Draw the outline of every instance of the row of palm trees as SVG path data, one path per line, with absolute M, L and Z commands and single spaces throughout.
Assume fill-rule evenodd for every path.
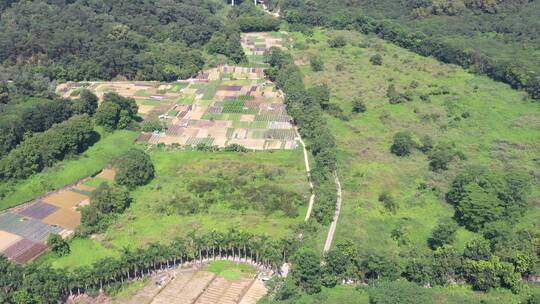
M 157 270 L 174 267 L 190 262 L 201 263 L 214 259 L 229 259 L 251 263 L 264 268 L 279 271 L 279 266 L 286 262 L 290 256 L 299 245 L 299 240 L 293 237 L 279 240 L 274 240 L 266 235 L 256 235 L 234 229 L 224 232 L 213 231 L 206 234 L 198 235 L 193 232 L 182 238 L 177 238 L 168 245 L 153 243 L 144 249 L 140 248 L 133 250 L 124 248 L 118 258 L 107 257 L 96 262 L 90 267 L 78 267 L 69 273 L 65 287 L 66 295 L 75 293 L 79 294 L 90 288 L 96 288 L 103 289 L 104 285 L 119 282 L 124 282 L 145 277 Z

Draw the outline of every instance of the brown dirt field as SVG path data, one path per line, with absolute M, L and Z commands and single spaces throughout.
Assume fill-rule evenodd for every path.
M 138 108 L 138 113 L 142 114 L 146 114 L 149 113 L 153 110 L 155 106 L 147 105 L 139 105 Z
M 88 196 L 78 193 L 70 191 L 60 191 L 44 198 L 42 200 L 53 205 L 63 208 L 68 209 L 74 209 L 81 203 L 86 200 L 90 199 Z
M 80 224 L 81 218 L 81 214 L 78 212 L 61 208 L 47 217 L 42 220 L 45 224 L 56 225 L 66 229 L 73 230 Z
M 282 141 L 280 140 L 267 140 L 266 143 L 266 149 L 280 149 L 282 144 Z
M 82 184 L 80 184 L 74 187 L 74 189 L 76 189 L 86 191 L 92 191 L 96 189 L 95 187 L 90 186 Z
M 31 246 L 31 247 L 14 257 L 13 260 L 18 263 L 25 263 L 31 260 L 32 260 L 42 254 L 47 248 L 48 247 L 44 244 L 40 243 L 36 243 Z
M 218 147 L 222 147 L 226 146 L 228 139 L 224 137 L 218 137 L 214 138 L 214 140 L 213 145 L 220 146 Z
M 193 120 L 200 119 L 201 119 L 203 115 L 204 115 L 208 108 L 209 107 L 202 106 L 198 106 L 200 107 L 195 108 L 190 112 L 189 113 L 189 119 L 195 119 Z
M 256 304 L 263 296 L 267 294 L 267 289 L 263 282 L 259 280 L 255 280 L 238 304 Z
M 22 237 L 18 235 L 14 234 L 1 230 L 0 231 L 0 252 L 9 247 L 18 241 L 22 239 Z
M 221 128 L 216 127 L 212 127 L 206 130 L 208 130 L 208 135 L 215 138 L 221 138 L 219 137 L 226 138 L 227 128 L 219 127 Z
M 297 145 L 296 141 L 294 141 L 290 140 L 292 141 L 287 141 L 285 148 L 288 149 L 294 149 L 298 146 Z
M 214 126 L 216 128 L 227 128 L 232 127 L 232 121 L 218 120 L 216 120 Z
M 178 279 L 174 280 L 156 296 L 151 304 L 193 303 L 212 281 L 216 275 L 212 273 L 203 271 L 198 271 L 186 282 L 183 280 L 178 281 Z
M 97 175 L 97 177 L 109 180 L 114 180 L 116 173 L 117 172 L 113 169 L 103 169 L 102 172 Z
M 264 149 L 265 141 L 264 139 L 231 139 L 228 144 L 238 144 L 243 146 L 249 149 L 261 150 Z
M 241 114 L 240 121 L 252 122 L 255 121 L 255 115 L 249 114 L 243 114 L 242 116 Z
M 185 144 L 189 138 L 190 137 L 184 136 L 186 135 L 176 136 L 170 136 L 166 135 L 168 136 L 161 137 L 159 143 L 163 143 L 167 145 L 169 145 L 175 143 L 182 145 L 186 145 Z
M 208 133 L 209 133 L 208 129 L 203 129 L 201 128 L 197 134 L 197 137 L 200 138 L 204 138 L 208 137 Z
M 183 133 L 183 136 L 190 137 L 197 137 L 199 130 L 198 128 L 194 128 L 188 127 L 188 129 L 187 127 Z

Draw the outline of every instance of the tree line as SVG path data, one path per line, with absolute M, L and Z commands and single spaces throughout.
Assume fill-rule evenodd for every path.
M 12 96 L 6 99 L 6 103 L 0 105 L 0 159 L 13 149 L 26 138 L 29 138 L 32 134 L 45 131 L 50 128 L 55 124 L 62 122 L 74 115 L 83 114 L 93 115 L 97 107 L 97 97 L 88 91 L 83 91 L 79 99 L 73 100 L 55 98 L 55 99 L 40 98 L 17 95 Z
M 298 245 L 297 239 L 293 238 L 278 240 L 273 240 L 264 235 L 257 235 L 232 229 L 225 233 L 215 231 L 204 234 L 189 233 L 187 237 L 178 237 L 169 244 L 152 243 L 144 248 L 138 248 L 134 250 L 124 248 L 120 256 L 115 258 L 109 257 L 98 260 L 90 266 L 84 266 L 71 269 L 53 269 L 47 266 L 33 263 L 24 266 L 12 264 L 4 258 L 0 256 L 0 269 L 2 273 L 0 277 L 0 300 L 4 303 L 25 303 L 34 304 L 54 303 L 65 300 L 69 295 L 85 293 L 91 294 L 103 289 L 107 290 L 115 288 L 126 282 L 143 278 L 158 270 L 179 266 L 187 262 L 200 262 L 221 258 L 230 258 L 241 261 L 252 262 L 270 268 L 277 269 L 283 262 L 288 260 L 291 254 Z
M 271 48 L 265 56 L 270 66 L 265 72 L 268 78 L 276 83 L 276 86 L 284 92 L 288 112 L 294 119 L 299 128 L 300 133 L 308 142 L 309 149 L 314 157 L 315 163 L 311 172 L 311 176 L 315 185 L 316 203 L 313 210 L 313 216 L 319 223 L 328 224 L 332 219 L 335 210 L 336 198 L 336 188 L 334 178 L 336 163 L 335 140 L 328 127 L 322 108 L 327 102 L 326 94 L 318 89 L 306 89 L 303 80 L 303 76 L 300 70 L 294 63 L 291 54 L 277 48 Z
M 4 180 L 13 179 L 11 180 L 23 179 L 41 171 L 46 168 L 67 157 L 76 155 L 87 149 L 96 139 L 97 134 L 94 130 L 92 121 L 86 113 L 81 115 L 76 115 L 65 121 L 54 125 L 49 129 L 41 133 L 37 133 L 25 140 L 0 160 L 0 179 Z

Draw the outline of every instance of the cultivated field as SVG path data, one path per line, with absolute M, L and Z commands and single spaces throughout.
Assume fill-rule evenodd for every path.
M 264 52 L 273 47 L 286 48 L 288 41 L 288 34 L 284 32 L 263 32 L 259 33 L 242 33 L 241 45 L 250 63 L 256 65 L 264 63 Z
M 155 275 L 142 286 L 135 291 L 124 292 L 112 298 L 110 302 L 117 304 L 254 304 L 267 293 L 267 289 L 263 282 L 259 279 L 255 268 L 247 264 L 233 262 L 224 260 L 212 262 L 208 265 L 201 267 L 197 265 L 171 270 L 167 270 Z
M 70 236 L 81 222 L 81 215 L 78 208 L 90 204 L 90 192 L 95 189 L 96 181 L 112 181 L 114 177 L 114 171 L 106 168 L 96 177 L 53 192 L 41 197 L 30 203 L 8 210 L 0 215 L 0 254 L 15 262 L 23 263 L 33 259 L 43 253 L 47 248 L 45 244 L 49 235 L 53 233 L 59 234 L 64 237 Z
M 153 144 L 161 144 L 187 146 L 194 146 L 204 144 L 222 147 L 232 144 L 238 144 L 252 150 L 294 149 L 297 147 L 296 136 L 284 103 L 282 93 L 271 83 L 265 80 L 263 69 L 258 67 L 220 66 L 200 73 L 194 78 L 173 83 L 145 82 L 140 81 L 124 82 L 94 82 L 68 83 L 59 85 L 56 91 L 66 97 L 76 97 L 83 87 L 93 91 L 101 100 L 107 92 L 115 92 L 122 96 L 134 98 L 139 106 L 139 114 L 147 121 L 162 121 L 166 125 L 165 130 L 139 134 L 138 141 Z M 281 33 L 256 33 L 242 35 L 242 45 L 249 58 L 259 56 L 262 64 L 263 52 L 272 47 L 283 47 Z

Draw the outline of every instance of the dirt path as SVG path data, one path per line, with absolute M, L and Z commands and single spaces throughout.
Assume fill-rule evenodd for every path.
M 296 133 L 299 140 L 303 148 L 304 157 L 306 172 L 311 192 L 308 209 L 306 213 L 305 219 L 306 223 L 309 219 L 312 212 L 314 201 L 315 200 L 314 187 L 311 178 L 310 168 L 308 155 L 305 144 L 298 132 L 299 131 L 295 128 Z
M 327 237 L 324 247 L 323 252 L 327 252 L 330 250 L 333 240 L 334 235 L 338 221 L 341 207 L 342 199 L 342 195 L 341 186 L 337 173 L 337 171 L 334 172 L 337 193 L 336 204 L 336 208 L 333 220 L 330 226 Z

